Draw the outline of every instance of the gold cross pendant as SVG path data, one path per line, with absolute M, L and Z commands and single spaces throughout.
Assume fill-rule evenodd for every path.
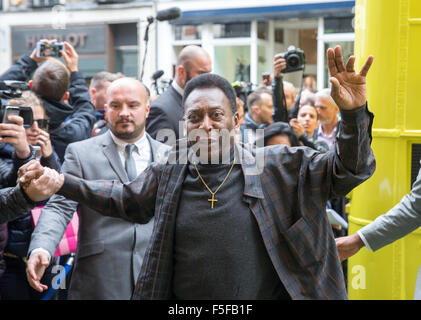
M 218 200 L 214 198 L 214 194 L 212 194 L 212 199 L 208 199 L 208 202 L 211 202 L 211 209 L 215 208 L 214 207 L 214 202 L 217 202 Z

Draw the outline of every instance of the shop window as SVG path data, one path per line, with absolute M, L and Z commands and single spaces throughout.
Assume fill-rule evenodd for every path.
M 214 38 L 231 38 L 246 37 L 250 37 L 251 35 L 251 23 L 249 22 L 241 23 L 235 22 L 237 23 L 218 24 L 214 24 L 213 26 L 213 30 Z
M 175 40 L 197 40 L 201 39 L 201 26 L 185 25 L 175 25 L 174 30 Z
M 247 46 L 215 46 L 214 74 L 215 73 L 225 77 L 228 81 L 232 82 L 237 81 L 241 81 L 250 82 L 250 46 L 246 45 Z
M 354 32 L 353 23 L 353 17 L 342 17 L 338 18 L 324 18 L 324 34 L 341 33 L 352 33 Z

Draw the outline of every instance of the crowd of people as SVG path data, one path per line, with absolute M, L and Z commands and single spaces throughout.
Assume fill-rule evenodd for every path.
M 80 218 L 75 261 L 65 299 L 86 299 L 174 298 L 181 299 L 301 299 L 346 298 L 344 275 L 337 253 L 332 228 L 327 219 L 326 205 L 332 206 L 345 217 L 344 196 L 372 174 L 375 166 L 371 148 L 371 114 L 365 106 L 365 78 L 372 61 L 370 57 L 358 75 L 348 63 L 345 70 L 340 47 L 328 51 L 332 88 L 316 92 L 314 80 L 307 78 L 301 91 L 282 79 L 286 62 L 281 55 L 274 55 L 273 82 L 263 84 L 242 101 L 227 80 L 212 73 L 212 62 L 208 53 L 199 46 L 186 46 L 178 56 L 175 78 L 165 92 L 153 99 L 147 86 L 135 79 L 103 71 L 94 76 L 88 86 L 78 67 L 78 53 L 67 42 L 62 53 L 64 64 L 57 59 L 23 55 L 0 79 L 28 81 L 31 89 L 7 104 L 31 106 L 34 123 L 24 129 L 22 117 L 10 116 L 0 127 L 0 187 L 5 190 L 1 195 L 0 244 L 0 299 L 40 299 L 51 286 L 53 264 L 63 264 L 64 259 L 56 256 L 57 248 L 75 214 Z M 192 133 L 196 130 L 208 132 L 211 138 L 205 139 L 195 136 L 194 142 L 210 152 L 206 156 L 195 151 L 185 165 L 164 165 L 172 159 L 180 160 L 183 147 L 192 148 Z M 263 168 L 258 175 L 249 173 L 242 161 L 256 158 L 263 154 Z M 219 138 L 212 137 L 212 131 L 226 129 L 235 133 L 227 147 L 221 147 Z M 200 160 L 228 158 L 228 164 L 207 165 Z M 33 207 L 43 208 L 39 219 L 34 222 Z M 343 87 L 352 93 L 348 96 L 342 93 Z

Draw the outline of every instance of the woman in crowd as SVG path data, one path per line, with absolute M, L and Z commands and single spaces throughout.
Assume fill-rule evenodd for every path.
M 297 136 L 301 144 L 310 147 L 319 151 L 323 153 L 328 151 L 329 149 L 328 145 L 325 142 L 316 140 L 316 130 L 318 127 L 318 114 L 315 106 L 307 104 L 299 108 L 298 114 L 296 118 L 290 120 L 290 125 L 294 132 Z
M 4 250 L 4 259 L 6 264 L 6 268 L 5 272 L 0 280 L 0 297 L 3 299 L 17 299 L 21 300 L 36 299 L 40 299 L 41 295 L 30 287 L 26 279 L 26 267 L 25 260 L 33 229 L 33 224 L 30 211 L 28 214 L 15 220 L 8 222 L 7 229 L 7 244 Z M 30 91 L 23 92 L 22 98 L 10 100 L 8 105 L 14 105 L 31 106 L 34 122 L 30 128 L 26 128 L 24 137 L 25 143 L 31 145 L 31 149 L 35 157 L 39 159 L 42 165 L 59 171 L 61 167 L 58 156 L 53 149 L 48 131 L 48 119 L 44 108 L 41 102 L 34 93 Z M 8 144 L 3 147 L 3 157 L 8 155 L 12 158 L 15 151 L 15 146 Z M 37 206 L 44 205 L 46 201 L 37 204 Z

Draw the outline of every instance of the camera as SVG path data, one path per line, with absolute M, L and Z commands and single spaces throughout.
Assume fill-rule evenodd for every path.
M 305 66 L 305 56 L 304 51 L 299 48 L 297 48 L 293 46 L 289 46 L 287 52 L 282 53 L 282 56 L 286 61 L 287 66 L 286 69 L 282 70 L 282 73 L 288 73 L 303 70 Z
M 24 128 L 30 128 L 33 123 L 33 115 L 32 108 L 27 106 L 11 106 L 6 102 L 10 99 L 21 98 L 23 90 L 30 90 L 28 83 L 20 81 L 0 81 L 0 118 L 3 122 L 7 122 L 8 115 L 18 115 L 24 119 Z
M 61 57 L 61 52 L 64 48 L 64 44 L 62 43 L 53 43 L 37 42 L 36 45 L 36 56 L 39 57 Z

